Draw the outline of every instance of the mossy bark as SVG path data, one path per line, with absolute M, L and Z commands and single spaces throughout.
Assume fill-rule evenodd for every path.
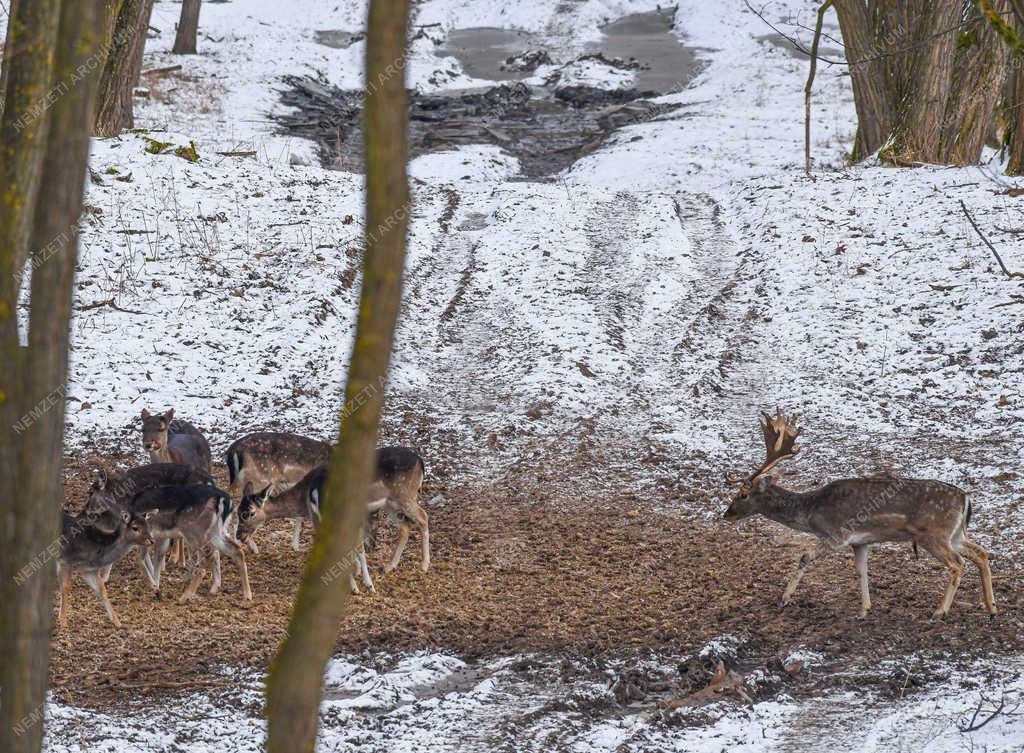
M 17 232 L 1 218 L 0 264 L 4 291 L 0 348 L 0 417 L 4 434 L 0 449 L 0 536 L 5 548 L 0 564 L 0 660 L 0 750 L 16 753 L 37 753 L 41 747 L 45 696 L 47 688 L 55 553 L 58 549 L 65 381 L 74 269 L 77 255 L 77 222 L 80 213 L 98 66 L 89 66 L 103 46 L 103 0 L 34 0 L 18 4 L 32 20 L 19 19 L 8 33 L 16 36 L 19 53 L 11 59 L 8 100 L 0 124 L 4 199 L 0 212 L 23 224 Z M 27 234 L 26 248 L 32 248 L 28 348 L 20 345 L 11 295 L 16 297 L 25 258 L 15 239 Z M 21 154 L 10 149 L 11 142 L 31 129 L 32 138 Z
M 373 474 L 378 423 L 384 400 L 384 387 L 400 303 L 409 207 L 409 187 L 406 173 L 408 109 L 404 72 L 409 0 L 371 0 L 367 30 L 365 118 L 366 180 L 366 248 L 359 310 L 337 445 L 332 454 L 322 520 L 310 552 L 285 639 L 273 661 L 267 687 L 268 753 L 312 753 L 315 745 L 324 666 L 331 655 L 350 594 L 349 580 L 366 515 L 366 496 Z

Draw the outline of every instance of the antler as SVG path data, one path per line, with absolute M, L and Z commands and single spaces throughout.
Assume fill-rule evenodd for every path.
M 765 473 L 783 460 L 796 455 L 800 449 L 795 443 L 802 430 L 796 427 L 796 416 L 788 420 L 777 407 L 776 412 L 776 417 L 772 418 L 768 413 L 762 412 L 761 426 L 766 448 L 766 459 L 761 465 L 757 467 L 750 477 L 750 481 Z

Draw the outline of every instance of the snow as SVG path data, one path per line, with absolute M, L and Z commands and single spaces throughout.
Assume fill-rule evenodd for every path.
M 511 427 L 528 439 L 557 435 L 580 419 L 595 419 L 595 437 L 633 447 L 658 442 L 676 457 L 698 457 L 710 489 L 724 468 L 746 466 L 756 453 L 755 415 L 776 403 L 804 417 L 806 450 L 793 467 L 811 481 L 891 467 L 960 484 L 973 495 L 979 539 L 1012 548 L 1023 528 L 1018 514 L 1024 382 L 1018 283 L 1004 278 L 961 214 L 961 199 L 991 236 L 1011 269 L 1024 270 L 1024 254 L 1015 240 L 1022 213 L 996 160 L 976 168 L 899 170 L 843 164 L 856 123 L 847 78 L 840 67 L 820 68 L 814 96 L 814 181 L 802 177 L 802 88 L 806 64 L 763 38 L 766 28 L 739 0 L 680 0 L 674 28 L 706 65 L 688 89 L 661 99 L 680 108 L 651 122 L 626 128 L 551 182 L 517 181 L 518 161 L 493 146 L 470 146 L 420 156 L 410 167 L 415 193 L 407 270 L 407 296 L 389 388 L 391 404 L 434 414 L 437 428 L 467 445 Z M 361 86 L 363 41 L 338 50 L 316 42 L 316 30 L 359 30 L 366 4 L 352 0 L 248 0 L 203 4 L 199 57 L 169 56 L 178 4 L 157 2 L 146 68 L 183 64 L 171 89 L 155 81 L 136 115 L 143 132 L 94 141 L 73 330 L 67 437 L 72 451 L 107 444 L 137 446 L 136 415 L 168 406 L 204 427 L 216 452 L 244 432 L 273 426 L 326 437 L 334 427 L 351 336 L 362 230 L 362 177 L 317 166 L 313 145 L 273 133 L 282 74 L 318 75 L 345 89 Z M 663 724 L 652 711 L 597 715 L 549 710 L 517 728 L 524 749 L 609 750 L 790 750 L 825 741 L 835 750 L 1000 751 L 1019 743 L 1023 725 L 1006 715 L 967 736 L 956 727 L 977 706 L 979 690 L 960 690 L 961 676 L 900 701 L 831 693 L 809 703 L 784 700 L 718 708 L 710 724 Z M 388 659 L 389 668 L 339 656 L 328 669 L 322 750 L 490 749 L 509 725 L 557 697 L 602 695 L 600 683 L 558 688 L 547 675 L 521 680 L 506 657 L 468 668 L 457 656 L 420 655 Z M 647 0 L 591 0 L 575 3 L 427 0 L 418 5 L 407 81 L 422 92 L 486 85 L 436 53 L 436 43 L 454 28 L 514 28 L 538 34 L 553 51 L 564 81 L 626 86 L 623 71 L 571 60 L 594 44 L 605 21 L 658 7 Z M 48 751 L 258 751 L 264 723 L 242 709 L 259 695 L 251 688 L 230 699 L 199 696 L 136 714 L 108 715 L 51 703 Z M 480 482 L 518 456 L 524 444 L 514 441 L 461 481 Z M 766 14 L 809 22 L 815 3 L 789 0 L 765 7 Z M 180 146 L 196 143 L 200 162 L 147 152 L 147 137 Z M 1022 688 L 1019 662 L 996 668 L 982 663 L 977 672 L 995 672 L 1018 696 Z M 216 155 L 251 148 L 254 159 Z M 680 510 L 679 515 L 712 515 L 715 508 Z M 540 403 L 543 417 L 526 421 L 526 412 Z M 425 695 L 427 685 L 454 689 Z

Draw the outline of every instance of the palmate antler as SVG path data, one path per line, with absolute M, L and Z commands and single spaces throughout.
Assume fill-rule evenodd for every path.
M 744 479 L 735 479 L 726 473 L 726 478 L 729 483 L 743 483 L 748 484 L 758 477 L 766 473 L 782 461 L 797 454 L 800 448 L 795 444 L 803 429 L 796 427 L 796 415 L 791 419 L 786 419 L 777 406 L 776 417 L 772 418 L 768 413 L 762 412 L 760 423 L 766 447 L 766 460 L 758 466 Z

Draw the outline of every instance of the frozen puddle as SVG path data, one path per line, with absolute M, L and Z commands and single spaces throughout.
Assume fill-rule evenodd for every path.
M 497 81 L 527 78 L 530 72 L 507 61 L 518 58 L 540 49 L 539 36 L 521 30 L 492 28 L 467 28 L 453 30 L 448 35 L 443 46 L 437 49 L 436 54 L 443 57 L 453 57 L 458 60 L 467 74 L 476 78 Z
M 319 751 L 488 751 L 492 750 L 600 752 L 670 750 L 793 751 L 824 749 L 853 753 L 911 750 L 934 753 L 1019 750 L 1024 731 L 1022 662 L 979 663 L 969 675 L 950 669 L 947 681 L 902 699 L 878 698 L 873 691 L 833 692 L 800 702 L 785 696 L 748 705 L 734 699 L 692 709 L 665 711 L 662 702 L 619 702 L 613 689 L 614 664 L 600 670 L 586 662 L 509 657 L 472 665 L 447 654 L 417 654 L 397 658 L 381 657 L 371 660 L 336 659 L 327 667 Z M 177 753 L 189 749 L 206 753 L 260 753 L 265 735 L 260 678 L 251 672 L 233 673 L 236 688 L 218 697 L 195 695 L 131 714 L 107 715 L 50 703 L 45 750 L 49 753 Z M 678 659 L 666 659 L 642 665 L 654 671 L 670 672 Z
M 664 94 L 681 91 L 693 78 L 701 70 L 693 51 L 682 44 L 673 29 L 673 10 L 661 10 L 652 12 L 628 15 L 603 27 L 604 37 L 595 50 L 609 59 L 620 59 L 637 66 L 635 76 L 635 87 L 642 92 L 651 91 Z

